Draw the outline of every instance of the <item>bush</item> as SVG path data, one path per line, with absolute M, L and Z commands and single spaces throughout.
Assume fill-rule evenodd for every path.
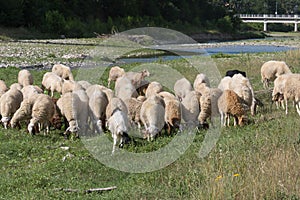
M 56 10 L 52 11 L 47 11 L 45 15 L 45 28 L 47 32 L 52 33 L 56 33 L 60 34 L 64 33 L 65 29 L 66 22 L 64 16 Z
M 82 37 L 86 31 L 86 27 L 84 23 L 83 23 L 78 19 L 74 18 L 71 18 L 67 20 L 65 30 L 66 28 L 66 33 L 64 33 L 68 36 L 66 37 Z
M 233 24 L 231 20 L 230 16 L 226 16 L 217 20 L 217 24 L 216 24 L 219 30 L 223 32 L 229 33 L 233 31 L 234 30 L 233 28 Z

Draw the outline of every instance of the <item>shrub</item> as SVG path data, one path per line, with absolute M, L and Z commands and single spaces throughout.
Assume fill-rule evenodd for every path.
M 47 11 L 45 15 L 45 28 L 47 32 L 51 33 L 55 33 L 62 34 L 64 31 L 66 23 L 64 16 L 56 10 L 52 11 Z

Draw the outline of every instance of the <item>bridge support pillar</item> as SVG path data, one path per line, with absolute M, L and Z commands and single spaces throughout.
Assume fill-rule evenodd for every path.
M 298 30 L 298 24 L 296 22 L 294 25 L 294 32 L 297 32 Z
M 265 31 L 266 33 L 267 29 L 267 22 L 264 22 L 264 26 L 263 31 Z

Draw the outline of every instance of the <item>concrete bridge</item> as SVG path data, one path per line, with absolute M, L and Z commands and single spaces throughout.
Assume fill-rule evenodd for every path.
M 265 14 L 238 14 L 238 15 L 242 20 L 243 22 L 248 23 L 263 23 L 264 25 L 264 31 L 267 31 L 267 24 L 270 23 L 289 23 L 294 24 L 294 31 L 297 32 L 298 30 L 298 23 L 300 23 L 300 16 L 296 15 L 283 15 Z

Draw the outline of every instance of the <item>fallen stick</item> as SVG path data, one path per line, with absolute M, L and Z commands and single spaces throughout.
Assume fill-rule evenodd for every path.
M 115 186 L 111 186 L 113 187 L 101 188 L 93 188 L 82 191 L 78 189 L 64 188 L 55 188 L 54 191 L 72 192 L 77 192 L 90 193 L 95 192 L 110 191 L 118 188 Z

